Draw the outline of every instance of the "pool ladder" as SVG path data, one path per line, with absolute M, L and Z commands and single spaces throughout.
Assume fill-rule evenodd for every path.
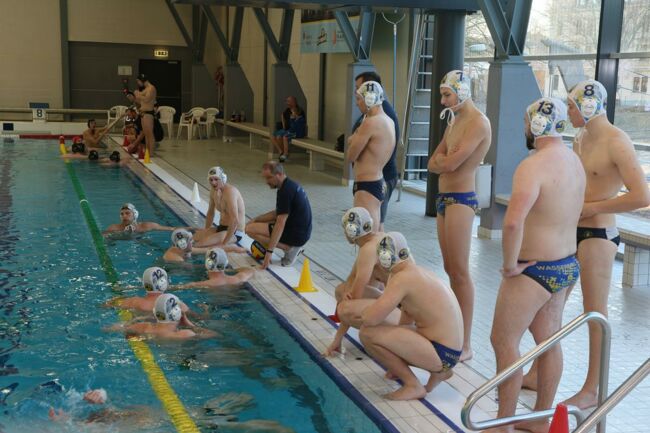
M 585 420 L 581 410 L 574 406 L 568 406 L 568 412 L 576 418 L 578 427 L 573 433 L 586 433 L 597 425 L 597 433 L 606 433 L 606 415 L 650 373 L 650 359 L 647 360 L 608 397 L 609 366 L 611 339 L 611 329 L 606 317 L 596 312 L 589 312 L 577 317 L 545 341 L 540 344 L 516 362 L 498 374 L 476 390 L 468 397 L 461 412 L 461 418 L 464 426 L 471 430 L 480 430 L 525 421 L 544 419 L 551 417 L 555 409 L 550 409 L 500 418 L 475 422 L 471 420 L 470 413 L 477 401 L 510 377 L 525 365 L 537 358 L 585 323 L 593 320 L 602 327 L 598 406 Z

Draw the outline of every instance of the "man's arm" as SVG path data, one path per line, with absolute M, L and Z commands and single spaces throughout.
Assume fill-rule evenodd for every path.
M 226 199 L 225 204 L 225 213 L 228 217 L 227 220 L 230 221 L 225 237 L 222 244 L 226 244 L 233 237 L 235 233 L 237 228 L 238 216 L 238 210 L 237 197 L 234 188 L 226 188 L 225 195 L 227 196 L 221 199 Z
M 537 199 L 540 192 L 540 185 L 534 165 L 528 160 L 524 160 L 519 166 L 515 172 L 513 179 L 512 195 L 506 211 L 503 223 L 502 234 L 503 268 L 504 276 L 514 276 L 519 274 L 523 268 L 518 272 L 513 274 L 520 265 L 518 263 L 518 258 L 523 239 L 524 225 L 525 220 Z M 528 266 L 529 262 L 524 265 Z
M 109 226 L 101 233 L 104 234 L 108 234 L 114 232 L 121 231 L 120 225 L 118 224 L 113 224 Z
M 205 229 L 212 227 L 214 221 L 215 209 L 215 204 L 212 192 L 211 190 L 210 194 L 210 198 L 208 211 L 206 216 L 205 225 Z
M 258 216 L 254 218 L 250 221 L 248 222 L 259 222 L 261 223 L 266 222 L 270 223 L 275 221 L 277 217 L 276 212 L 277 211 L 273 210 Z
M 485 129 L 483 125 L 482 127 L 472 128 L 466 131 L 460 141 L 460 145 L 456 151 L 449 155 L 441 153 L 435 156 L 435 166 L 439 169 L 439 173 L 453 172 L 472 155 L 485 136 Z
M 392 277 L 389 281 L 382 295 L 362 312 L 362 320 L 363 326 L 376 326 L 382 323 L 394 309 L 398 307 L 405 294 L 401 284 L 400 283 L 401 279 Z
M 433 173 L 440 174 L 442 173 L 442 169 L 438 166 L 437 161 L 437 155 L 446 155 L 447 151 L 447 144 L 446 139 L 447 131 L 446 129 L 441 141 L 434 152 L 429 159 L 427 167 L 428 171 Z
M 348 144 L 349 142 L 347 157 L 348 162 L 355 162 L 369 142 L 372 136 L 372 118 L 366 118 L 357 129 L 352 136 L 349 137 Z
M 272 256 L 273 250 L 277 245 L 280 239 L 285 227 L 288 216 L 288 212 L 287 214 L 279 214 L 276 219 L 267 249 L 263 264 L 262 265 L 262 269 L 266 269 L 270 265 Z
M 159 231 L 171 231 L 175 230 L 175 227 L 165 226 L 159 224 L 154 222 L 146 222 L 140 224 L 145 230 L 150 231 L 156 230 Z
M 610 158 L 617 168 L 619 174 L 628 192 L 624 194 L 605 200 L 594 202 L 585 203 L 581 216 L 583 219 L 598 214 L 610 214 L 630 211 L 650 205 L 650 191 L 646 182 L 643 170 L 639 163 L 633 145 L 626 136 L 624 139 L 615 140 L 609 147 L 609 154 Z
M 353 279 L 351 283 L 351 288 L 350 293 L 352 299 L 358 299 L 362 297 L 366 286 L 370 281 L 376 260 L 376 243 L 367 243 L 360 250 L 356 262 L 356 271 Z

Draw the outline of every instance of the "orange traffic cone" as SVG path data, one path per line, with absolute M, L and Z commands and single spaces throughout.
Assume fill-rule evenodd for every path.
M 568 411 L 566 405 L 562 404 L 558 404 L 555 411 L 548 433 L 569 433 Z
M 313 285 L 310 269 L 309 263 L 309 259 L 305 258 L 298 286 L 295 289 L 296 291 L 301 293 L 308 292 L 316 292 L 317 290 Z

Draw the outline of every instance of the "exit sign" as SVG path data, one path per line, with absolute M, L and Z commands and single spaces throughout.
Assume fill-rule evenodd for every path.
M 161 49 L 158 49 L 154 50 L 154 57 L 161 57 L 165 58 L 168 57 L 168 50 Z

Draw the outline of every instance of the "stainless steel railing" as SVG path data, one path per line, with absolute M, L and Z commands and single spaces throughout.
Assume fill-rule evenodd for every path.
M 585 323 L 592 321 L 598 322 L 602 329 L 598 406 L 602 405 L 607 395 L 608 389 L 611 329 L 605 316 L 596 312 L 589 312 L 577 317 L 549 338 L 540 344 L 516 362 L 498 374 L 476 390 L 468 397 L 461 412 L 461 419 L 466 428 L 473 430 L 481 430 L 522 421 L 530 421 L 548 418 L 553 415 L 554 409 L 540 411 L 516 415 L 510 417 L 479 421 L 471 421 L 471 411 L 475 404 L 490 391 L 509 378 L 525 365 L 537 358 Z M 574 406 L 568 406 L 568 412 L 575 416 L 579 426 L 584 420 L 581 410 Z M 605 433 L 605 417 L 598 421 L 598 433 Z
M 587 433 L 596 425 L 600 423 L 615 406 L 626 396 L 641 382 L 650 374 L 650 359 L 648 359 L 627 379 L 601 404 L 591 413 L 583 423 L 578 426 L 574 433 Z M 604 421 L 602 424 L 604 429 Z

